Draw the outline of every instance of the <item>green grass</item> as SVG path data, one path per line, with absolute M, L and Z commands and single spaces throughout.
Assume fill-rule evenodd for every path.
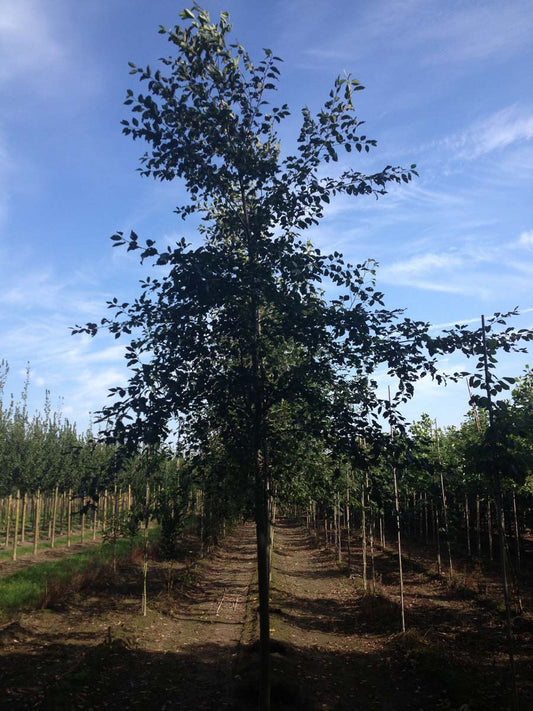
M 85 573 L 90 577 L 96 575 L 105 566 L 110 564 L 113 556 L 113 543 L 104 544 L 55 561 L 39 563 L 0 580 L 0 615 L 4 617 L 25 609 L 46 606 L 62 590 L 75 588 L 75 578 L 79 575 L 78 587 Z M 139 547 L 144 539 L 139 535 L 133 539 L 123 538 L 116 541 L 116 558 L 123 558 L 129 555 L 133 547 Z M 149 538 L 152 542 L 159 534 L 159 528 L 154 528 L 149 531 Z
M 24 555 L 29 555 L 33 554 L 33 543 L 30 537 L 25 543 L 30 543 L 29 547 L 25 544 L 17 546 L 17 558 Z M 12 541 L 8 548 L 0 551 L 0 560 L 10 558 L 12 557 Z M 38 541 L 37 550 L 51 549 L 51 542 L 48 540 Z M 58 548 L 66 545 L 67 541 L 67 535 L 55 538 L 55 543 Z M 76 543 L 81 541 L 81 534 L 71 535 L 71 543 Z M 92 542 L 92 530 L 88 535 L 86 531 L 84 538 L 85 542 Z

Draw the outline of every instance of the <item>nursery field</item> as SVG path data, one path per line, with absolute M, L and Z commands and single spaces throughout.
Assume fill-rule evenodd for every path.
M 154 544 L 148 578 L 148 613 L 141 616 L 141 553 L 134 553 L 120 560 L 116 572 L 104 565 L 75 588 L 66 586 L 48 601 L 46 609 L 24 611 L 5 621 L 0 631 L 0 676 L 4 692 L 1 709 L 103 709 L 110 708 L 199 709 L 249 709 L 255 707 L 257 691 L 257 595 L 255 579 L 255 527 L 248 522 L 233 529 L 214 550 L 201 558 L 197 536 L 191 530 L 181 538 L 175 560 L 163 560 Z M 336 562 L 333 551 L 303 526 L 283 518 L 275 526 L 271 592 L 272 709 L 342 710 L 347 709 L 424 709 L 501 710 L 511 708 L 510 678 L 498 589 L 490 574 L 458 562 L 455 586 L 433 573 L 422 551 L 411 545 L 411 560 L 404 558 L 404 588 L 407 632 L 401 634 L 397 562 L 392 550 L 375 547 L 375 580 L 363 591 L 361 541 L 353 538 L 349 564 Z M 513 621 L 521 709 L 533 708 L 533 618 L 531 614 L 531 588 L 523 591 L 524 613 Z

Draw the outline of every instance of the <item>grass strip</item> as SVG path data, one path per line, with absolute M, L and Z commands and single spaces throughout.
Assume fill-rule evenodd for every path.
M 33 555 L 33 543 L 30 538 L 30 545 L 20 544 L 17 547 L 17 558 L 26 555 Z M 55 538 L 55 548 L 53 549 L 66 547 L 67 539 L 67 535 Z M 12 557 L 12 543 L 9 548 L 0 551 L 0 560 L 9 558 L 10 560 Z M 37 550 L 51 549 L 51 542 L 48 540 L 43 540 L 38 542 Z M 71 544 L 81 542 L 81 534 L 71 536 Z M 93 543 L 91 531 L 90 538 L 86 533 L 83 540 L 87 543 Z M 101 532 L 97 535 L 101 540 Z
M 97 570 L 111 561 L 113 557 L 113 542 L 103 544 L 55 561 L 37 563 L 26 569 L 0 579 L 0 615 L 5 617 L 11 615 L 15 612 L 30 608 L 42 607 L 48 597 L 50 588 L 67 587 L 76 575 L 82 574 L 90 569 Z M 137 548 L 143 544 L 143 535 L 138 535 L 133 538 L 124 538 L 116 540 L 116 555 L 117 559 L 129 556 L 134 548 Z M 149 530 L 149 538 L 152 542 L 159 534 L 159 527 Z

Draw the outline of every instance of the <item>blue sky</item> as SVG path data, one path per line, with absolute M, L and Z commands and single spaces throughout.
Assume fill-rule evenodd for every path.
M 236 39 L 258 58 L 265 46 L 284 59 L 278 99 L 290 105 L 294 117 L 282 131 L 286 149 L 294 137 L 300 107 L 320 108 L 336 76 L 346 69 L 367 88 L 357 94 L 357 113 L 379 145 L 368 157 L 350 156 L 361 171 L 417 163 L 421 178 L 375 202 L 372 198 L 336 201 L 311 238 L 323 249 L 342 251 L 352 262 L 374 257 L 379 263 L 378 284 L 390 307 L 405 307 L 409 316 L 436 324 L 480 321 L 478 316 L 519 306 L 524 312 L 516 325 L 533 327 L 533 5 L 531 0 L 446 0 L 276 0 L 261 3 L 248 0 L 215 0 L 204 3 L 213 16 L 229 10 Z M 137 89 L 137 78 L 129 76 L 127 62 L 154 64 L 172 49 L 157 31 L 159 25 L 173 26 L 186 3 L 166 0 L 0 0 L 0 356 L 11 366 L 7 392 L 21 393 L 27 361 L 31 368 L 30 407 L 42 408 L 46 388 L 51 392 L 53 405 L 85 430 L 89 413 L 104 404 L 108 388 L 125 382 L 120 341 L 72 337 L 68 327 L 105 316 L 105 301 L 114 296 L 127 298 L 137 293 L 137 280 L 146 273 L 132 256 L 111 248 L 109 236 L 119 229 L 164 242 L 194 235 L 171 212 L 185 197 L 178 183 L 163 185 L 139 177 L 135 170 L 144 147 L 121 135 L 120 120 L 129 115 L 122 103 L 127 88 Z M 423 380 L 416 397 L 405 413 L 412 418 L 426 410 L 442 424 L 458 423 L 468 408 L 465 384 L 443 389 Z M 528 356 L 507 356 L 500 361 L 503 375 L 520 375 Z M 442 363 L 445 369 L 469 367 L 459 356 Z

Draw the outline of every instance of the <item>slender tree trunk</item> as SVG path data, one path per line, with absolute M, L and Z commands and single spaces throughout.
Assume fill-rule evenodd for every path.
M 103 499 L 102 518 L 101 527 L 103 536 L 106 532 L 107 528 L 107 515 L 108 495 L 108 491 L 107 489 L 104 490 Z
M 58 499 L 58 486 L 56 485 L 54 489 L 53 505 L 52 514 L 52 520 L 50 540 L 51 542 L 51 548 L 54 548 L 55 544 L 56 530 L 57 517 Z
M 489 497 L 487 497 L 487 531 L 488 539 L 489 557 L 490 561 L 493 561 L 493 534 L 492 515 L 491 508 L 492 510 L 491 502 Z
M 428 545 L 429 541 L 428 515 L 428 508 L 427 495 L 428 494 L 424 493 L 424 536 L 425 544 Z
M 20 542 L 21 544 L 25 543 L 25 533 L 27 513 L 27 496 L 25 492 L 22 494 L 22 498 L 21 509 L 22 507 L 21 516 L 21 523 Z
M 85 507 L 85 495 L 83 494 L 81 498 L 81 522 L 80 539 L 80 543 L 83 544 L 85 539 L 85 524 L 86 520 Z
M 517 509 L 516 496 L 513 490 L 512 495 L 513 515 L 515 539 L 516 545 L 516 549 L 517 569 L 520 570 L 521 566 L 521 540 L 519 526 L 519 521 Z
M 362 553 L 363 575 L 363 588 L 366 593 L 368 585 L 367 578 L 367 547 L 366 524 L 366 508 L 365 485 L 364 477 L 362 477 L 361 488 L 361 514 L 362 518 L 361 522 L 362 540 Z
M 436 440 L 438 452 L 440 481 L 442 501 L 445 530 L 449 565 L 449 578 L 452 579 L 453 575 L 453 566 L 451 549 L 450 532 L 448 521 L 448 509 L 443 475 L 443 471 L 440 452 L 440 448 L 437 423 L 435 419 L 435 426 Z
M 19 531 L 18 533 L 19 519 L 21 498 L 20 491 L 18 488 L 16 493 L 15 510 L 14 533 L 13 543 L 12 556 L 13 561 L 17 559 L 17 548 L 18 539 Z
M 393 467 L 393 475 L 396 512 L 397 536 L 398 562 L 399 569 L 400 587 L 401 615 L 402 632 L 406 632 L 405 617 L 404 594 L 403 566 L 402 561 L 401 527 L 401 524 L 399 506 L 399 501 L 397 479 L 396 467 Z
M 12 512 L 12 504 L 13 498 L 12 494 L 9 494 L 7 505 L 6 527 L 5 542 L 5 548 L 7 549 L 9 545 L 9 541 L 10 527 Z
M 115 483 L 114 487 L 113 508 L 113 520 L 112 543 L 112 560 L 113 572 L 116 573 L 117 571 L 117 540 L 118 536 L 119 514 L 119 500 L 120 492 Z
M 437 570 L 439 575 L 443 574 L 442 573 L 441 549 L 440 540 L 440 522 L 439 517 L 438 508 L 439 507 L 435 506 L 435 526 L 436 534 L 437 556 Z
M 72 489 L 69 489 L 67 495 L 67 547 L 71 547 L 72 527 Z
M 470 558 L 472 554 L 471 545 L 470 519 L 469 501 L 467 492 L 465 494 L 465 523 L 466 535 L 467 553 Z
M 337 563 L 342 563 L 342 529 L 341 512 L 340 497 L 338 493 L 335 493 L 335 512 L 337 536 Z
M 141 607 L 142 615 L 146 617 L 147 611 L 147 584 L 148 562 L 148 552 L 149 548 L 148 544 L 149 540 L 148 535 L 149 521 L 150 489 L 149 478 L 147 477 L 145 493 L 145 508 L 144 525 L 143 548 L 143 587 Z M 131 489 L 129 489 L 130 494 L 131 496 Z
M 96 540 L 97 524 L 97 520 L 98 512 L 96 504 L 95 505 L 93 510 L 92 531 L 92 540 L 94 541 Z
M 35 505 L 34 509 L 35 513 L 34 518 L 34 533 L 33 554 L 37 555 L 39 536 L 40 510 L 41 506 L 41 492 L 39 487 L 35 498 Z
M 375 517 L 372 505 L 370 507 L 370 519 L 369 534 L 370 544 L 371 564 L 372 586 L 372 595 L 375 595 L 376 591 L 375 557 L 374 553 L 375 523 Z M 368 473 L 366 473 L 366 488 L 368 493 L 369 488 L 368 477 Z M 368 495 L 367 498 L 368 501 Z
M 481 513 L 480 498 L 479 494 L 476 494 L 476 528 L 477 550 L 477 556 L 481 558 Z
M 266 479 L 264 475 L 261 451 L 257 451 L 256 468 L 256 531 L 259 601 L 260 651 L 260 666 L 261 680 L 259 692 L 259 711 L 270 711 L 270 689 L 271 683 L 270 650 L 269 578 L 268 551 L 269 532 L 268 509 L 268 495 Z
M 348 484 L 346 492 L 345 515 L 346 524 L 347 540 L 347 560 L 348 570 L 351 566 L 351 532 L 350 509 L 350 488 Z
M 506 613 L 506 628 L 509 660 L 512 678 L 513 692 L 513 704 L 515 711 L 518 711 L 519 705 L 516 678 L 516 672 L 514 658 L 514 644 L 513 639 L 506 555 L 506 537 L 502 491 L 501 486 L 501 473 L 496 451 L 496 439 L 491 392 L 491 379 L 488 364 L 488 355 L 486 339 L 485 319 L 482 314 L 481 319 L 482 325 L 485 384 L 488 402 L 489 422 L 490 427 L 489 431 L 494 469 L 495 503 L 500 542 L 500 557 L 502 573 L 502 582 Z

